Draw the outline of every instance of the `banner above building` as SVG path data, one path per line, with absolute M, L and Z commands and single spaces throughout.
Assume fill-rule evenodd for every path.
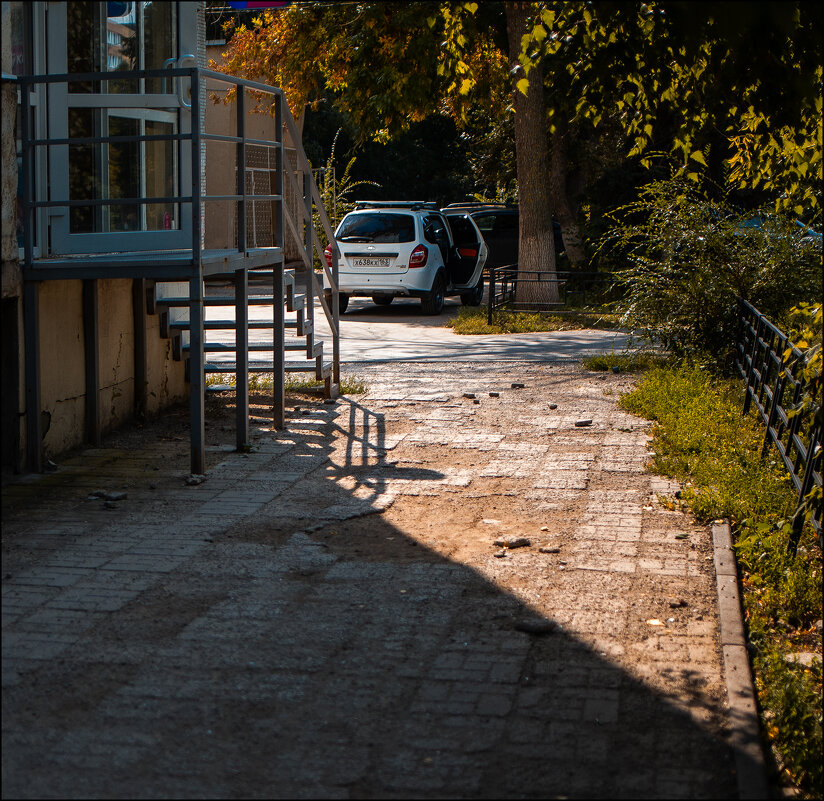
M 228 4 L 231 8 L 239 10 L 274 8 L 279 8 L 287 6 L 291 4 L 292 0 L 284 0 L 281 2 L 257 2 L 251 1 L 247 2 L 243 1 L 236 2 L 231 0 Z

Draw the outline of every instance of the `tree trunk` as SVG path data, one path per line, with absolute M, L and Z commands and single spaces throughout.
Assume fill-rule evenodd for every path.
M 556 124 L 556 129 L 552 137 L 550 187 L 553 210 L 560 226 L 566 255 L 572 267 L 584 266 L 586 262 L 586 253 L 584 249 L 576 214 L 569 201 L 568 190 L 568 146 L 569 136 L 567 122 L 559 119 Z
M 544 277 L 555 279 L 556 265 L 552 224 L 551 195 L 549 185 L 549 164 L 544 97 L 544 71 L 542 61 L 531 69 L 528 76 L 529 86 L 526 95 L 514 88 L 514 124 L 519 206 L 519 270 L 539 271 L 550 274 Z M 529 16 L 533 9 L 532 2 L 504 2 L 506 14 L 510 62 L 515 82 L 524 76 L 519 60 L 522 36 L 526 33 Z M 519 281 L 516 297 L 518 303 L 549 303 L 558 301 L 558 286 L 553 280 L 540 284 Z

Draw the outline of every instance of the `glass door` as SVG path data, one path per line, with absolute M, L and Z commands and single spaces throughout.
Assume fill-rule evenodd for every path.
M 48 4 L 49 73 L 111 73 L 111 79 L 50 84 L 49 91 L 49 131 L 52 138 L 167 136 L 191 131 L 191 115 L 187 105 L 180 101 L 177 81 L 170 78 L 131 78 L 121 74 L 136 69 L 161 69 L 174 63 L 180 52 L 192 52 L 197 24 L 195 3 L 149 2 L 74 2 Z M 51 210 L 51 253 L 70 254 L 191 248 L 191 205 L 167 199 L 191 194 L 191 142 L 160 139 L 140 142 L 116 140 L 104 143 L 84 143 L 54 147 L 49 169 L 51 200 L 91 201 L 159 198 L 157 203 L 120 203 L 83 205 Z

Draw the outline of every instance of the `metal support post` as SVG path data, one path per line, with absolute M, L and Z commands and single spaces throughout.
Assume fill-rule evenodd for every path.
M 236 375 L 236 444 L 239 451 L 244 450 L 249 444 L 249 401 L 248 338 L 248 272 L 245 268 L 235 271 L 235 327 Z
M 275 180 L 274 194 L 280 198 L 275 202 L 273 226 L 276 238 L 275 245 L 280 248 L 281 261 L 273 265 L 272 301 L 273 305 L 273 427 L 282 430 L 285 426 L 285 335 L 284 280 L 283 276 L 284 262 L 283 196 L 285 163 L 284 150 L 283 107 L 284 99 L 282 93 L 278 93 L 275 104 L 274 129 L 277 140 Z
M 246 91 L 244 86 L 237 86 L 236 106 L 237 118 L 237 135 L 240 139 L 237 145 L 237 194 L 242 197 L 238 205 L 238 250 L 245 254 L 247 250 L 247 211 L 246 166 L 246 148 L 245 125 L 246 121 L 245 102 Z
M 339 393 L 340 389 L 340 316 L 339 293 L 339 256 L 336 241 L 332 250 L 332 272 L 333 286 L 332 301 L 333 335 L 332 345 L 333 349 L 333 381 Z
M 99 359 L 99 319 L 97 281 L 93 278 L 82 281 L 83 327 L 85 367 L 85 409 L 86 441 L 98 448 L 101 442 Z
M 134 336 L 134 415 L 139 420 L 146 417 L 148 397 L 147 336 L 147 295 L 145 279 L 134 279 L 132 285 Z
M 190 398 L 191 469 L 192 474 L 199 475 L 205 473 L 205 404 L 203 304 L 203 282 L 201 277 L 190 279 L 189 320 L 190 341 L 189 354 Z
M 204 112 L 201 106 L 199 70 L 193 68 L 191 81 L 192 135 L 191 170 L 192 174 L 192 260 L 197 269 L 197 275 L 189 280 L 189 313 L 190 347 L 189 351 L 190 399 L 191 473 L 202 475 L 205 471 L 205 397 L 204 358 L 204 295 L 202 253 L 202 239 L 201 116 Z
M 39 335 L 39 282 L 25 280 L 23 290 L 24 336 L 25 352 L 25 400 L 26 422 L 26 468 L 33 472 L 42 472 L 41 425 L 40 340 Z

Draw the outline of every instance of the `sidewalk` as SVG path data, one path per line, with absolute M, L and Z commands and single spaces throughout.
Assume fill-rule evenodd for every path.
M 736 784 L 730 755 L 710 531 L 657 501 L 678 487 L 644 472 L 649 424 L 617 409 L 617 397 L 633 382 L 629 376 L 590 373 L 570 363 L 358 365 L 369 394 L 298 405 L 285 432 L 271 432 L 261 417 L 252 454 L 229 453 L 233 433 L 211 419 L 208 480 L 187 486 L 187 431 L 112 435 L 103 447 L 64 461 L 54 473 L 22 479 L 3 487 L 3 797 L 463 798 L 735 798 Z M 89 498 L 98 489 L 117 495 Z

